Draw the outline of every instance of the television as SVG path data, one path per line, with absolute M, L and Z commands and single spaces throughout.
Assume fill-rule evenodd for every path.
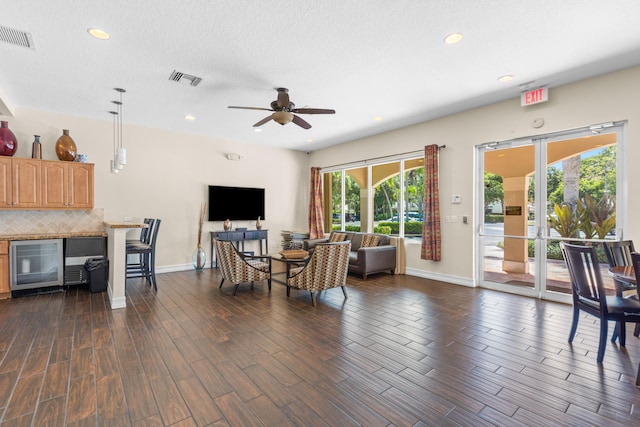
M 210 185 L 208 192 L 208 221 L 224 221 L 228 219 L 232 221 L 243 220 L 257 220 L 259 216 L 263 221 L 265 218 L 265 188 L 259 188 L 235 187 Z

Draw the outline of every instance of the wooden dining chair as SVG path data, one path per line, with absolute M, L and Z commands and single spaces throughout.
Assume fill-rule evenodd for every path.
M 629 240 L 624 240 L 622 241 L 610 241 L 602 243 L 604 251 L 609 267 L 626 266 L 632 266 L 631 253 L 635 252 L 633 241 Z M 623 296 L 626 291 L 634 291 L 633 294 L 637 293 L 637 286 L 632 283 L 615 280 L 617 294 Z
M 568 341 L 572 342 L 576 333 L 581 310 L 600 319 L 600 334 L 597 358 L 598 363 L 602 362 L 606 348 L 608 321 L 615 321 L 618 325 L 620 346 L 625 346 L 625 323 L 630 322 L 640 323 L 640 303 L 637 299 L 625 298 L 617 295 L 607 296 L 604 289 L 598 258 L 594 247 L 577 245 L 561 242 L 560 246 L 571 278 L 573 303 L 573 319 Z

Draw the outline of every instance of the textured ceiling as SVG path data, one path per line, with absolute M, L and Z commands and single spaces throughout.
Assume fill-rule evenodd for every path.
M 305 151 L 313 150 L 517 96 L 525 83 L 554 86 L 640 64 L 640 0 L 439 0 L 313 0 L 186 0 L 176 1 L 154 0 L 22 0 L 3 2 L 0 12 L 0 25 L 31 33 L 35 50 L 0 41 L 0 111 L 25 107 L 109 120 L 110 101 L 117 98 L 114 87 L 125 88 L 123 115 L 125 123 Z M 251 126 L 269 114 L 265 111 L 227 109 L 228 104 L 267 108 L 276 97 L 275 87 L 287 87 L 296 107 L 333 108 L 336 115 L 302 115 L 313 127 L 307 131 L 292 123 L 282 126 L 270 121 L 256 134 Z M 203 79 L 197 87 L 168 79 L 174 69 Z M 112 38 L 105 42 L 90 37 L 85 30 L 94 26 L 110 32 Z M 461 31 L 465 39 L 455 46 L 442 43 L 445 35 Z M 513 73 L 514 81 L 500 84 L 496 77 Z M 196 121 L 185 121 L 185 114 L 195 115 Z

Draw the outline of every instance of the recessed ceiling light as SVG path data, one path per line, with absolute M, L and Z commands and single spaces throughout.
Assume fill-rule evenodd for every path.
M 448 35 L 444 38 L 444 42 L 447 44 L 455 44 L 459 42 L 463 39 L 463 35 L 460 33 L 453 33 Z
M 382 119 L 382 117 L 378 116 L 373 119 L 375 121 L 381 121 Z
M 106 40 L 110 39 L 110 34 L 105 31 L 95 28 L 90 28 L 86 30 L 89 34 L 95 38 L 102 40 Z
M 506 75 L 499 76 L 497 80 L 501 82 L 508 82 L 513 80 L 513 75 L 508 74 Z
M 195 116 L 191 115 L 186 115 L 184 116 L 185 120 L 194 121 L 196 119 Z
M 254 128 L 254 132 L 258 133 L 262 132 L 262 129 L 258 128 Z

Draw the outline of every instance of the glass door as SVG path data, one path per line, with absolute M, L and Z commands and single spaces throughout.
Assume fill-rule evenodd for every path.
M 537 149 L 532 139 L 484 145 L 480 150 L 482 169 L 482 211 L 478 240 L 480 244 L 480 281 L 483 286 L 495 288 L 500 290 L 534 296 L 539 294 L 536 277 L 536 258 L 533 254 L 537 234 L 535 224 L 535 194 L 531 185 L 535 172 Z
M 486 144 L 478 148 L 478 170 L 482 175 L 478 180 L 478 205 L 482 212 L 477 212 L 478 225 L 477 240 L 477 275 L 480 285 L 504 291 L 568 302 L 571 294 L 570 282 L 558 244 L 563 240 L 583 244 L 594 245 L 600 255 L 602 240 L 623 239 L 623 201 L 619 188 L 623 180 L 622 144 L 623 124 L 610 124 L 601 125 L 528 139 Z M 606 258 L 601 254 L 602 277 L 607 288 L 614 289 L 613 282 L 607 273 Z

